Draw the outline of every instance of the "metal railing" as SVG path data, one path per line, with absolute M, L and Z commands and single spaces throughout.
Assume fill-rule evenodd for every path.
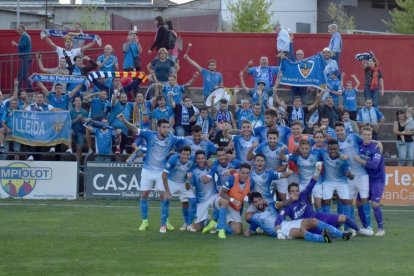
M 8 94 L 12 93 L 14 84 L 14 80 L 18 75 L 18 71 L 21 66 L 22 61 L 19 56 L 19 54 L 0 54 L 0 90 L 2 90 L 3 94 Z M 57 55 L 55 51 L 39 51 L 42 55 L 42 63 L 45 68 L 54 68 L 58 66 L 58 60 Z M 28 71 L 28 77 L 33 73 L 40 72 L 40 71 L 36 57 L 37 52 L 32 52 L 28 55 L 30 56 L 29 60 L 30 60 Z M 103 48 L 91 48 L 83 53 L 96 61 L 99 56 L 103 54 Z M 29 88 L 25 82 L 22 89 L 27 89 Z

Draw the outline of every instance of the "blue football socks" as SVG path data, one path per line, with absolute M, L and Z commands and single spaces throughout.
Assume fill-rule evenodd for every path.
M 145 199 L 141 198 L 140 201 L 140 207 L 141 215 L 143 220 L 147 220 L 148 216 L 148 199 Z

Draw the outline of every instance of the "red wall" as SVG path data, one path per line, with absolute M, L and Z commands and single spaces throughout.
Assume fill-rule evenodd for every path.
M 218 70 L 223 74 L 225 87 L 231 87 L 239 83 L 238 73 L 246 64 L 249 59 L 253 58 L 256 66 L 261 55 L 268 55 L 271 65 L 275 63 L 275 34 L 229 33 L 204 33 L 186 32 L 181 34 L 186 48 L 190 41 L 193 46 L 188 54 L 204 67 L 209 59 L 214 57 L 218 62 Z M 341 70 L 346 72 L 348 76 L 352 73 L 356 74 L 362 83 L 363 75 L 360 63 L 354 59 L 355 54 L 372 50 L 378 58 L 384 75 L 385 90 L 414 91 L 414 36 L 388 35 L 343 35 L 344 49 L 341 60 Z M 303 49 L 307 57 L 321 50 L 329 43 L 329 34 L 296 34 L 294 41 L 295 49 Z M 122 45 L 127 35 L 125 31 L 96 31 L 100 35 L 104 44 L 110 44 L 114 47 L 121 64 L 123 58 L 121 52 Z M 18 34 L 13 30 L 0 30 L 2 39 L 0 39 L 0 54 L 7 54 L 16 53 L 16 48 L 11 46 L 11 40 L 18 40 Z M 154 32 L 143 32 L 138 35 L 143 48 L 142 60 L 144 65 L 154 57 L 155 52 L 150 55 L 146 53 L 154 38 Z M 32 36 L 33 51 L 45 51 L 50 50 L 45 42 L 40 39 L 39 35 L 40 31 L 30 30 L 28 33 Z M 195 69 L 182 59 L 179 77 L 179 83 L 186 82 L 191 76 Z M 52 39 L 59 45 L 63 45 L 63 40 L 58 38 Z M 201 78 L 194 84 L 201 87 Z M 8 84 L 2 84 L 4 90 Z M 250 85 L 254 85 L 250 79 Z

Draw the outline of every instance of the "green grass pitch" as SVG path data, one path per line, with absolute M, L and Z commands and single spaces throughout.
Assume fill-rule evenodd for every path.
M 414 207 L 383 207 L 386 237 L 356 237 L 348 241 L 337 240 L 332 244 L 317 244 L 301 240 L 281 241 L 262 235 L 247 238 L 240 236 L 230 236 L 225 240 L 219 240 L 216 235 L 175 231 L 163 235 L 158 232 L 160 216 L 159 202 L 150 202 L 150 229 L 145 232 L 138 232 L 139 214 L 138 204 L 134 201 L 101 200 L 50 201 L 9 200 L 0 200 L 0 275 L 196 275 L 376 275 L 414 275 Z M 177 229 L 182 224 L 181 209 L 174 202 L 170 211 L 170 220 Z

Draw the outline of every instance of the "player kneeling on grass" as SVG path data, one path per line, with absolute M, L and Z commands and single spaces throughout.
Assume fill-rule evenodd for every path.
M 188 146 L 184 146 L 179 149 L 179 154 L 172 155 L 168 160 L 162 174 L 162 179 L 165 191 L 164 194 L 164 200 L 165 202 L 161 210 L 161 222 L 160 233 L 166 233 L 167 229 L 166 225 L 169 214 L 169 202 L 173 195 L 179 196 L 182 203 L 182 211 L 184 219 L 184 228 L 180 228 L 180 230 L 196 231 L 191 226 L 196 205 L 195 195 L 188 183 L 191 176 L 189 173 L 193 165 L 193 159 L 190 158 L 191 152 L 191 148 Z
M 203 228 L 207 221 L 208 217 L 208 213 L 209 207 L 212 207 L 214 203 L 218 196 L 218 192 L 216 184 L 214 178 L 208 177 L 209 171 L 207 166 L 206 153 L 202 150 L 198 150 L 195 154 L 195 160 L 196 164 L 193 169 L 191 173 L 191 177 L 190 182 L 195 192 L 195 194 L 197 205 L 195 220 L 193 228 L 199 231 Z M 211 222 L 215 225 L 215 222 L 212 220 Z
M 217 226 L 219 238 L 226 238 L 226 232 L 229 233 L 240 234 L 242 230 L 241 213 L 244 197 L 250 193 L 254 188 L 254 184 L 250 182 L 250 174 L 251 166 L 247 163 L 242 163 L 240 167 L 240 171 L 235 173 L 229 177 L 224 185 L 220 190 L 219 195 L 215 202 L 215 206 L 219 209 L 219 216 Z
M 310 218 L 315 218 L 332 226 L 337 227 L 343 223 L 357 233 L 368 236 L 373 234 L 364 229 L 360 229 L 356 223 L 349 217 L 344 215 L 329 214 L 314 211 L 310 197 L 319 177 L 322 166 L 322 162 L 317 162 L 315 165 L 315 172 L 305 189 L 299 193 L 299 185 L 296 183 L 291 183 L 288 188 L 288 192 L 290 200 L 281 203 L 277 203 L 277 206 L 284 206 L 280 213 L 284 217 L 289 217 L 293 220 L 296 220 Z M 342 231 L 342 236 L 336 233 L 341 237 L 347 240 L 351 234 Z

